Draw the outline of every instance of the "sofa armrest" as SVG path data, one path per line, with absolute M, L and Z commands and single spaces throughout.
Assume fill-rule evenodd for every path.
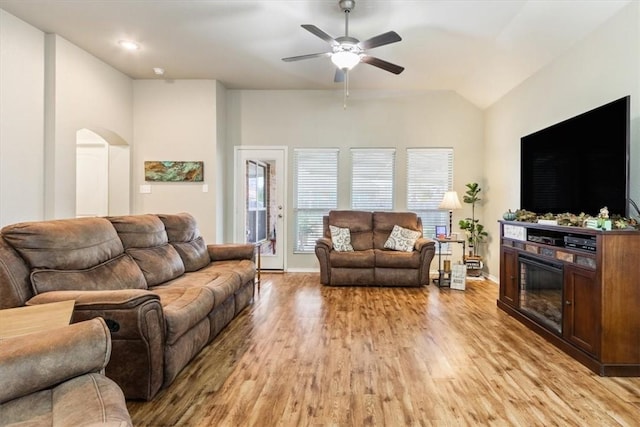
M 423 248 L 428 248 L 429 246 L 433 246 L 435 251 L 435 241 L 431 239 L 422 237 L 418 239 L 417 239 L 414 246 L 416 251 L 422 251 Z
M 329 251 L 333 249 L 333 246 L 332 241 L 330 238 L 322 237 L 323 238 L 319 238 L 316 242 L 316 248 L 320 247 Z
M 422 237 L 418 239 L 415 244 L 415 249 L 420 253 L 420 257 L 419 280 L 420 285 L 428 285 L 430 278 L 429 279 L 430 266 L 435 254 L 435 241 L 431 239 Z
M 252 244 L 234 244 L 230 243 L 228 244 L 211 244 L 207 245 L 207 249 L 212 262 L 213 261 L 236 260 L 243 259 L 255 261 L 255 255 L 256 247 Z
M 127 399 L 139 399 L 150 400 L 159 390 L 163 383 L 164 369 L 165 324 L 163 311 L 159 296 L 151 291 L 136 289 L 107 291 L 53 291 L 40 294 L 30 299 L 27 304 L 39 304 L 63 300 L 75 300 L 72 322 L 79 322 L 101 316 L 105 321 L 111 333 L 112 345 L 111 359 L 106 368 L 106 375 L 114 380 L 122 389 Z
M 325 285 L 328 285 L 330 282 L 331 268 L 330 263 L 330 254 L 333 249 L 332 240 L 328 238 L 322 237 L 316 241 L 315 249 L 315 253 L 319 263 L 320 273 L 320 282 Z
M 104 321 L 98 318 L 47 331 L 38 332 L 2 340 L 0 347 L 0 376 L 2 383 L 0 390 L 0 403 L 28 395 L 37 391 L 46 389 L 72 378 L 91 372 L 101 372 L 109 360 L 111 352 L 111 344 L 109 331 Z

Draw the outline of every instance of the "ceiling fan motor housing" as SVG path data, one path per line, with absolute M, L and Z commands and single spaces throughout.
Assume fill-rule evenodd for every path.
M 355 6 L 355 0 L 339 0 L 339 5 L 342 11 L 346 12 L 350 12 Z

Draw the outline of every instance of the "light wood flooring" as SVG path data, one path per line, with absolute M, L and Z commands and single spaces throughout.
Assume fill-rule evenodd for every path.
M 262 274 L 262 286 L 253 303 L 182 371 L 176 380 L 150 402 L 127 402 L 135 426 L 482 426 L 640 426 L 640 378 L 601 378 L 495 307 L 499 286 L 489 281 L 468 281 L 465 292 L 430 286 L 421 288 L 337 288 L 320 286 L 318 274 Z

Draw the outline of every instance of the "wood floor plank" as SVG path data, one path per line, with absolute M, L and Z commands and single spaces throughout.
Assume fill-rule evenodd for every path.
M 318 274 L 295 273 L 277 274 L 262 273 L 261 288 L 253 303 L 183 370 L 171 386 L 150 402 L 127 402 L 135 426 L 391 426 L 640 426 L 640 378 L 603 378 L 596 375 L 497 308 L 498 285 L 482 280 L 468 281 L 465 292 L 431 286 L 420 288 L 334 288 L 320 285 Z

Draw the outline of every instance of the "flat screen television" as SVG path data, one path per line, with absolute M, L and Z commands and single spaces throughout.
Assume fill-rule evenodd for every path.
M 628 216 L 629 178 L 630 96 L 626 96 L 521 138 L 521 208 L 540 214 L 551 213 L 584 213 L 594 216 L 598 214 L 601 208 L 606 206 L 611 214 Z

